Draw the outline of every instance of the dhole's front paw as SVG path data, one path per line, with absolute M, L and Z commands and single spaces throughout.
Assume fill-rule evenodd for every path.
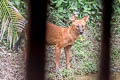
M 58 64 L 56 64 L 56 70 L 60 69 L 59 68 Z
M 71 65 L 67 66 L 67 69 L 71 70 L 72 68 L 69 66 Z

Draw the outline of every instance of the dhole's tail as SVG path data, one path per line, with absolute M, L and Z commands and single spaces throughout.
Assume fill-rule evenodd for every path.
M 23 29 L 21 34 L 19 38 L 15 44 L 15 49 L 18 53 L 18 47 L 19 47 L 21 42 L 24 37 L 25 39 L 25 29 Z

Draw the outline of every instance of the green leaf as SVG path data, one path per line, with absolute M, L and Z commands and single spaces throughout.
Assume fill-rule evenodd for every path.
M 20 5 L 20 1 L 16 0 L 15 1 L 16 5 Z
M 61 19 L 63 19 L 63 16 L 59 15 L 61 14 L 56 14 L 57 17 Z
M 61 6 L 61 5 L 64 0 L 58 0 L 56 6 L 57 7 Z
M 119 2 L 120 4 L 120 0 L 118 0 Z
M 63 7 L 59 7 L 61 8 L 58 8 L 58 13 L 64 12 L 63 11 Z

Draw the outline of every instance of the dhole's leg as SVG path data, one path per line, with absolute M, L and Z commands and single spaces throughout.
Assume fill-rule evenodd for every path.
M 68 69 L 70 69 L 70 51 L 72 46 L 70 45 L 64 48 L 65 51 L 66 61 L 67 70 Z
M 17 53 L 18 51 L 18 47 L 19 47 L 21 42 L 24 37 L 25 39 L 25 29 L 23 29 L 21 34 L 19 38 L 15 44 L 15 49 Z
M 27 40 L 25 38 L 24 50 L 24 59 L 26 63 L 27 57 Z
M 26 60 L 27 55 L 26 48 L 24 48 L 24 58 L 25 62 Z
M 59 67 L 59 60 L 61 49 L 62 48 L 59 48 L 56 44 L 55 51 L 55 59 L 56 69 L 60 68 Z

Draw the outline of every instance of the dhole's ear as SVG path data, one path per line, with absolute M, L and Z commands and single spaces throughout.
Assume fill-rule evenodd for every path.
M 78 19 L 73 13 L 72 16 L 70 18 L 71 21 L 73 22 Z
M 85 16 L 85 17 L 81 19 L 84 20 L 86 23 L 88 20 L 89 16 Z

